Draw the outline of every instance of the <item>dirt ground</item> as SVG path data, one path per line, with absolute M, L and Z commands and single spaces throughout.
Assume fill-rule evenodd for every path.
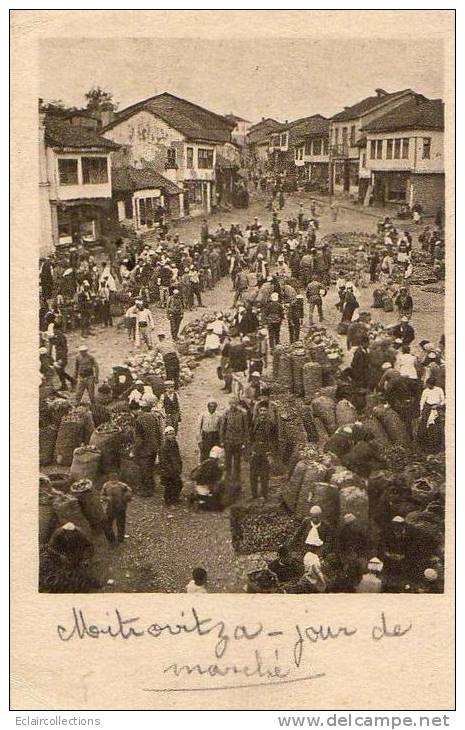
M 127 538 L 122 545 L 114 547 L 99 544 L 97 570 L 102 583 L 102 592 L 183 592 L 194 567 L 204 567 L 208 573 L 209 591 L 214 592 L 242 592 L 245 587 L 247 572 L 260 563 L 260 556 L 237 556 L 232 548 L 228 510 L 217 515 L 193 512 L 184 496 L 179 506 L 164 507 L 159 486 L 152 498 L 135 497 L 128 508 Z M 219 401 L 219 411 L 226 407 L 228 398 L 220 389 L 222 385 L 216 374 L 217 361 L 208 359 L 201 362 L 195 373 L 194 382 L 180 390 L 182 417 L 178 438 L 184 463 L 185 492 L 189 487 L 188 473 L 199 463 L 196 437 L 199 414 L 205 408 L 208 396 L 213 395 Z M 424 292 L 417 287 L 411 287 L 415 306 L 412 321 L 416 331 L 416 343 L 426 337 L 437 343 L 443 331 L 444 313 L 444 295 Z M 115 327 L 111 330 L 98 329 L 86 342 L 99 363 L 102 379 L 110 374 L 112 366 L 123 361 L 131 352 L 125 331 Z M 320 206 L 320 234 L 348 231 L 375 232 L 378 219 L 361 211 L 340 210 L 337 222 L 330 221 L 328 209 Z M 215 230 L 219 221 L 227 226 L 233 223 L 248 224 L 256 214 L 263 225 L 269 226 L 272 216 L 265 208 L 263 199 L 253 200 L 250 208 L 212 215 L 209 220 L 211 231 Z M 232 302 L 231 282 L 228 278 L 203 296 L 205 308 L 186 313 L 184 324 L 205 312 L 228 308 Z M 337 297 L 333 286 L 324 300 L 325 325 L 334 332 L 340 315 L 334 307 Z M 178 229 L 182 241 L 189 243 L 199 239 L 200 219 L 179 224 Z M 287 199 L 281 218 L 283 223 L 297 213 L 300 201 L 308 202 L 309 196 L 297 195 Z M 396 321 L 396 313 L 386 314 L 378 310 L 371 310 L 374 321 L 392 324 Z M 360 309 L 369 309 L 372 301 L 372 286 L 361 291 Z M 156 326 L 168 326 L 164 312 L 152 306 Z M 78 334 L 69 334 L 70 356 L 83 341 Z M 249 494 L 247 465 L 243 465 L 242 488 L 245 495 Z M 287 341 L 287 328 L 282 326 L 283 340 Z

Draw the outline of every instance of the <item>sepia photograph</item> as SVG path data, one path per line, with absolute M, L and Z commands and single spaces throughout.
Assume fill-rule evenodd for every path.
M 10 563 L 11 699 L 18 725 L 46 724 L 39 712 L 50 712 L 49 725 L 73 724 L 102 725 L 112 711 L 204 711 L 197 721 L 217 726 L 217 711 L 268 711 L 263 720 L 278 726 L 356 727 L 375 717 L 384 728 L 453 726 L 447 713 L 455 708 L 455 265 L 455 14 L 453 10 L 60 10 L 11 11 L 11 302 Z
M 43 593 L 257 593 L 266 594 L 377 593 L 428 594 L 444 592 L 446 487 L 445 430 L 447 403 L 445 318 L 446 238 L 450 212 L 445 203 L 445 152 L 444 49 L 441 40 L 389 39 L 255 39 L 41 38 L 38 44 L 37 154 L 39 163 L 38 350 L 39 475 L 38 590 Z

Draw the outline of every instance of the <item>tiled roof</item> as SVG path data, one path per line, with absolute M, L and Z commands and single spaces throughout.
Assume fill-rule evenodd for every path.
M 249 123 L 249 120 L 247 120 L 239 116 L 235 115 L 231 113 L 232 114 L 228 114 L 224 115 L 225 119 L 235 124 L 238 122 L 245 122 Z
M 137 103 L 116 114 L 112 122 L 102 129 L 102 133 L 112 128 L 122 121 L 142 110 L 148 111 L 161 119 L 171 127 L 178 130 L 190 140 L 218 143 L 230 142 L 231 132 L 235 125 L 224 117 L 188 101 L 175 96 L 169 93 L 165 92 Z
M 401 91 L 390 93 L 383 93 L 382 95 L 370 96 L 338 113 L 331 118 L 331 121 L 345 121 L 358 118 L 375 109 L 387 101 L 402 95 L 412 90 L 406 89 Z
M 308 117 L 302 118 L 290 123 L 286 128 L 290 133 L 289 143 L 291 146 L 302 142 L 309 136 L 327 136 L 329 131 L 329 120 L 318 114 Z
M 98 149 L 110 151 L 119 149 L 120 145 L 110 140 L 104 138 L 92 130 L 53 118 L 45 119 L 45 142 L 47 146 L 62 149 L 66 148 L 81 149 Z
M 112 170 L 112 190 L 119 192 L 132 192 L 144 189 L 161 189 L 170 194 L 178 194 L 183 192 L 181 188 L 171 181 L 156 171 L 151 168 L 144 168 L 140 169 L 128 166 L 121 168 L 116 168 Z
M 247 135 L 248 144 L 259 144 L 268 142 L 269 136 L 272 133 L 282 129 L 285 125 L 272 118 L 268 118 L 259 122 L 251 127 Z
M 441 99 L 430 100 L 421 96 L 417 96 L 375 120 L 363 127 L 364 132 L 372 132 L 391 131 L 411 129 L 431 129 L 444 130 L 444 105 Z

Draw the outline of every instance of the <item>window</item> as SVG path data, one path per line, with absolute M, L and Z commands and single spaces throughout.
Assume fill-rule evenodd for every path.
M 328 138 L 324 138 L 323 143 L 323 153 L 324 155 L 328 155 Z
M 288 141 L 288 134 L 287 132 L 283 132 L 280 136 L 280 146 L 283 147 L 287 147 Z
M 362 153 L 361 162 L 362 169 L 366 167 L 366 153 Z
M 83 184 L 100 184 L 108 182 L 108 174 L 107 157 L 83 157 L 81 161 L 82 165 L 82 176 Z
M 192 147 L 187 147 L 187 149 L 186 164 L 187 168 L 193 168 L 194 166 L 194 151 Z
M 299 158 L 300 148 L 295 148 L 295 159 L 298 160 Z
M 371 140 L 370 145 L 370 159 L 375 159 L 376 157 L 376 140 Z
M 409 138 L 405 138 L 403 139 L 402 148 L 402 158 L 404 159 L 408 159 L 409 157 Z
M 336 127 L 334 133 L 334 142 L 336 146 L 338 144 L 339 136 L 339 129 L 340 128 Z
M 431 138 L 423 138 L 423 146 L 422 159 L 430 159 L 431 155 Z
M 387 139 L 386 158 L 388 159 L 392 159 L 393 155 L 393 146 L 394 140 L 392 139 Z
M 142 227 L 146 225 L 146 217 L 145 200 L 143 199 L 139 199 L 138 204 L 139 202 L 139 223 Z
M 213 169 L 213 161 L 214 155 L 213 150 L 198 148 L 198 165 L 199 169 Z
M 344 164 L 342 163 L 336 163 L 334 167 L 335 172 L 334 175 L 334 184 L 339 186 L 343 184 L 344 174 Z
M 168 148 L 167 151 L 167 160 L 165 166 L 166 169 L 171 169 L 176 167 L 176 149 L 172 148 Z
M 305 144 L 305 155 L 310 156 L 311 154 L 312 144 L 311 140 L 308 140 Z
M 202 183 L 199 181 L 188 181 L 184 183 L 184 187 L 187 193 L 188 203 L 194 205 L 202 205 L 203 201 L 202 196 Z
M 133 211 L 132 200 L 130 197 L 126 197 L 124 201 L 124 217 L 127 219 L 132 219 L 133 217 Z
M 351 126 L 350 135 L 350 144 L 351 146 L 355 146 L 356 139 L 355 138 L 355 125 L 353 125 Z
M 376 157 L 378 159 L 382 159 L 383 144 L 383 140 L 377 140 Z
M 317 139 L 313 141 L 313 155 L 318 156 L 316 155 L 321 155 L 322 145 L 322 141 Z
M 401 145 L 401 139 L 395 139 L 394 142 L 394 158 L 396 159 L 400 159 Z
M 58 158 L 58 165 L 59 179 L 60 185 L 73 185 L 78 184 L 78 163 L 77 159 Z

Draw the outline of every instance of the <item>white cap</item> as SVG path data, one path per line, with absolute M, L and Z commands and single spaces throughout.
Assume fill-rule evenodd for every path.
M 323 541 L 318 537 L 316 536 L 312 538 L 311 537 L 309 542 L 305 544 L 314 547 L 320 547 L 323 545 Z M 306 563 L 306 556 L 304 556 L 304 566 Z
M 369 570 L 377 572 L 381 572 L 383 568 L 383 563 L 379 558 L 375 557 L 371 558 L 373 559 L 370 559 L 367 566 Z
M 348 513 L 343 516 L 343 523 L 347 525 L 348 524 L 350 524 L 356 521 L 356 516 L 351 513 Z
M 84 352 L 88 351 L 88 346 L 83 344 L 84 345 L 80 345 L 78 349 L 80 352 Z
M 386 361 L 386 362 L 383 363 L 381 367 L 382 367 L 382 370 L 386 370 L 392 368 L 392 364 L 391 363 Z
M 221 447 L 217 446 L 213 446 L 209 452 L 209 456 L 212 458 L 219 459 L 223 454 L 223 450 Z
M 322 514 L 322 510 L 320 506 L 319 505 L 315 505 L 311 507 L 310 511 L 310 515 L 318 515 L 318 516 Z
M 277 292 L 273 292 L 270 297 L 272 301 L 279 301 L 279 294 Z
M 393 516 L 392 522 L 397 523 L 404 523 L 405 521 L 403 517 L 398 515 L 394 517 Z
M 426 580 L 430 582 L 434 582 L 438 578 L 438 574 L 437 571 L 432 568 L 429 568 L 425 569 L 424 574 L 423 574 Z
M 47 354 L 48 351 L 46 347 L 40 347 L 39 350 L 39 354 Z
M 260 377 L 260 373 L 257 371 L 255 371 L 251 373 L 251 377 Z
M 175 433 L 175 429 L 171 426 L 167 426 L 164 430 L 165 435 L 172 434 L 174 434 Z

